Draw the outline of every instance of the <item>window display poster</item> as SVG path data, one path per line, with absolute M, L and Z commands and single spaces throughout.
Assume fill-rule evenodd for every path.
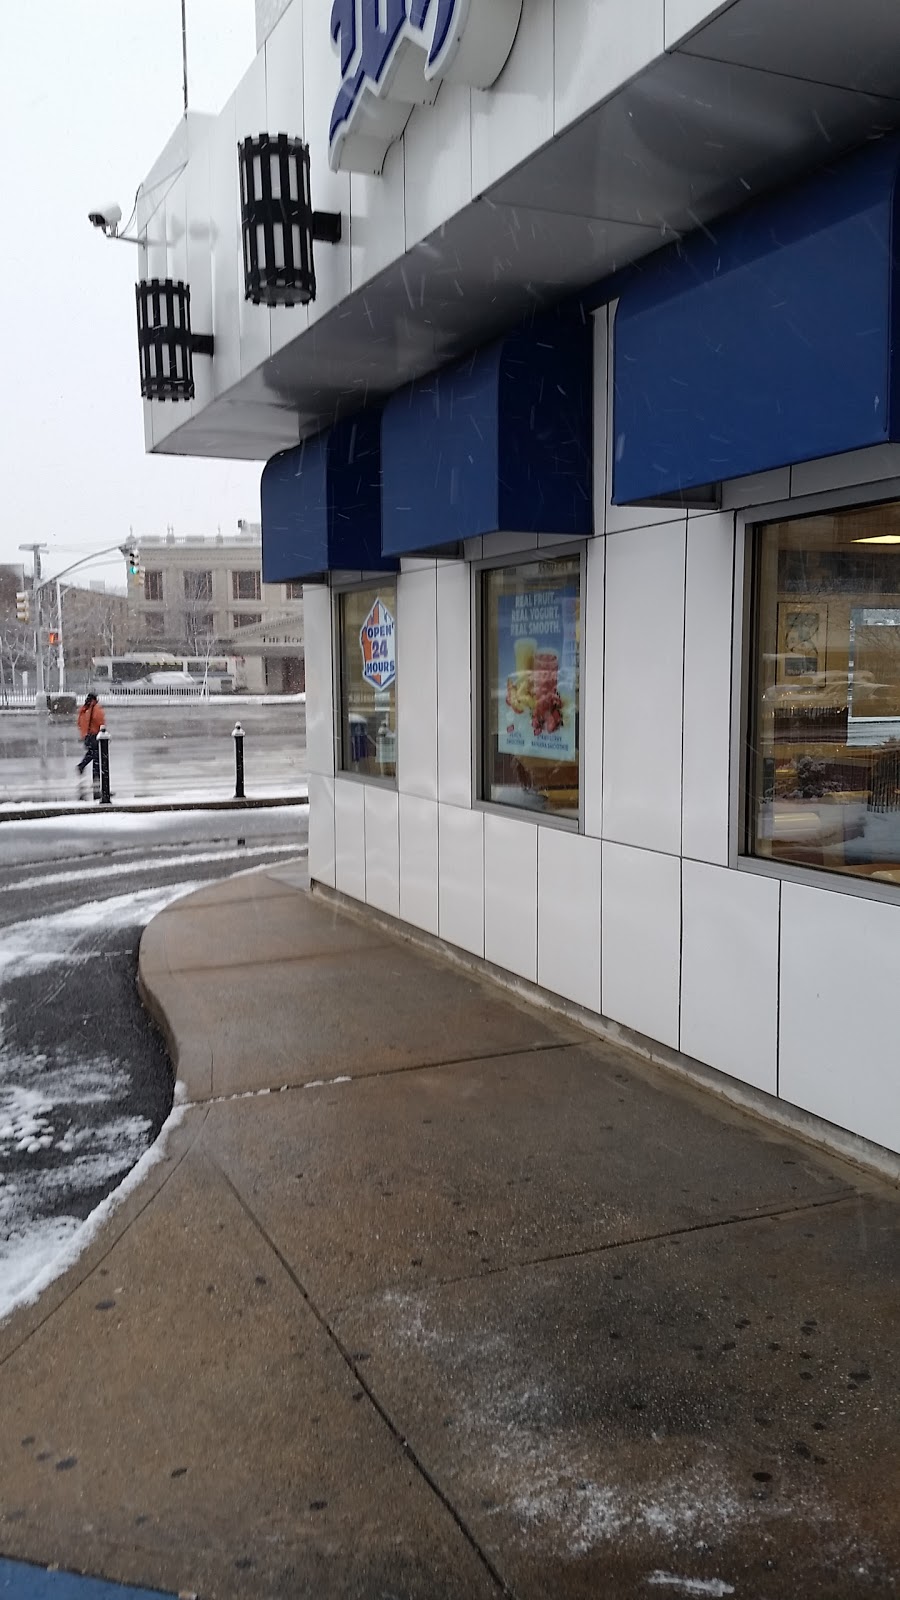
M 360 629 L 360 645 L 362 656 L 362 678 L 378 690 L 386 689 L 396 678 L 395 633 L 395 618 L 380 596 L 373 604 Z
M 554 759 L 575 759 L 576 749 L 579 584 L 576 577 L 568 583 L 497 596 L 497 622 L 499 695 L 498 748 L 500 753 Z

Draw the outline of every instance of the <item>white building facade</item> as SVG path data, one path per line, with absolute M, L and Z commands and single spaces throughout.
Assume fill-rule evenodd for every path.
M 187 163 L 169 189 L 150 189 L 139 218 L 149 238 L 141 275 L 189 280 L 196 331 L 214 334 L 214 357 L 196 362 L 193 400 L 145 406 L 149 449 L 267 460 L 261 486 L 264 578 L 304 585 L 312 880 L 541 992 L 651 1055 L 837 1144 L 900 1153 L 895 981 L 900 954 L 900 402 L 892 341 L 900 113 L 900 16 L 875 0 L 730 0 L 480 0 L 378 6 L 291 0 L 220 119 L 187 124 L 170 147 Z M 314 207 L 342 215 L 342 242 L 316 245 L 317 297 L 307 306 L 255 306 L 244 298 L 236 144 L 264 129 L 307 140 Z

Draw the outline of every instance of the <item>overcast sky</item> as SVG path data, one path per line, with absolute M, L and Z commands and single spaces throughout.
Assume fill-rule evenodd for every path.
M 178 535 L 235 531 L 238 518 L 258 520 L 260 466 L 144 455 L 135 320 L 136 247 L 107 241 L 87 221 L 88 210 L 116 199 L 128 217 L 136 190 L 182 115 L 181 0 L 0 0 L 0 183 L 4 223 L 0 243 L 0 407 L 3 522 L 0 531 L 0 563 L 23 561 L 18 544 L 38 540 L 49 545 L 43 571 L 53 573 L 89 552 L 144 534 L 163 533 L 170 522 Z M 218 111 L 250 64 L 255 51 L 254 0 L 187 0 L 190 104 L 195 110 Z M 124 565 L 119 557 L 84 572 L 124 586 Z

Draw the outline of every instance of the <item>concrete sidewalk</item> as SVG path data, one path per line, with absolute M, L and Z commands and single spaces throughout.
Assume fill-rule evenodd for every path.
M 206 888 L 163 913 L 146 930 L 140 957 L 145 996 L 165 1026 L 190 1103 L 160 1163 L 116 1213 L 74 1270 L 0 1330 L 0 1551 L 167 1591 L 213 1596 L 452 1600 L 738 1595 L 749 1600 L 843 1600 L 896 1594 L 900 1588 L 897 1192 L 460 968 L 306 892 L 303 869 L 278 867 Z

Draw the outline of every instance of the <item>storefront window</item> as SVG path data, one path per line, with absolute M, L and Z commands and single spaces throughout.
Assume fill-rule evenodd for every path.
M 341 770 L 372 778 L 396 779 L 396 588 L 393 583 L 340 594 L 338 598 L 340 641 Z
M 900 884 L 900 502 L 772 523 L 758 530 L 756 586 L 756 654 L 749 768 L 749 847 L 755 855 Z
M 579 719 L 581 630 L 581 564 L 578 555 L 494 569 L 482 574 L 483 660 L 483 799 L 574 819 L 579 815 Z

